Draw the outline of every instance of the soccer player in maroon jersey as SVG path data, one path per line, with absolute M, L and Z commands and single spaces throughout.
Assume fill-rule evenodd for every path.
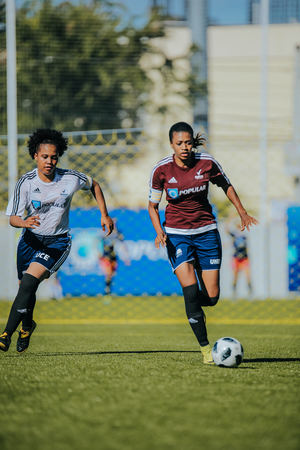
M 257 223 L 256 219 L 248 215 L 232 185 L 219 164 L 211 155 L 201 152 L 194 152 L 193 148 L 203 145 L 203 139 L 198 135 L 194 138 L 193 128 L 185 122 L 178 122 L 169 129 L 169 138 L 174 154 L 159 161 L 153 169 L 150 180 L 149 204 L 148 208 L 151 220 L 157 234 L 154 245 L 159 249 L 159 245 L 166 246 L 170 263 L 183 291 L 187 316 L 192 329 L 199 343 L 205 364 L 214 364 L 207 335 L 203 306 L 214 306 L 218 301 L 220 293 L 219 273 L 222 255 L 221 243 L 215 217 L 212 212 L 212 208 L 208 200 L 208 192 L 209 182 L 215 184 L 223 189 L 226 195 L 235 207 L 240 217 L 242 231 Z M 164 189 L 168 203 L 165 213 L 165 222 L 163 227 L 160 220 L 159 211 L 159 205 Z M 201 291 L 199 288 L 198 279 L 200 283 Z

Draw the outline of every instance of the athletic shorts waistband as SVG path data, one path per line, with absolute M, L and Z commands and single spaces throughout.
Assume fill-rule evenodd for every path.
M 68 232 L 62 233 L 64 234 L 50 235 L 40 235 L 36 233 L 31 232 L 30 230 L 26 229 L 24 234 L 28 233 L 30 237 L 31 236 L 34 237 L 40 240 L 44 239 L 49 239 L 64 238 L 69 237 L 69 233 Z

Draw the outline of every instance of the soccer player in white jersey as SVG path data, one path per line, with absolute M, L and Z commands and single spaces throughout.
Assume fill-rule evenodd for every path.
M 208 192 L 209 182 L 215 184 L 223 189 L 226 195 L 235 207 L 241 221 L 241 230 L 249 230 L 250 226 L 257 223 L 256 219 L 248 215 L 237 194 L 218 162 L 209 154 L 202 152 L 194 152 L 193 149 L 203 144 L 203 140 L 199 134 L 194 138 L 193 128 L 185 122 L 178 122 L 169 129 L 169 138 L 174 154 L 163 159 L 155 165 L 150 178 L 149 212 L 152 223 L 157 234 L 155 244 L 157 248 L 161 245 L 166 246 L 170 263 L 183 291 L 187 316 L 192 329 L 199 343 L 205 364 L 213 364 L 212 354 L 207 335 L 203 306 L 214 306 L 218 301 L 220 293 L 219 274 L 222 255 L 220 238 L 215 218 L 208 200 Z M 160 220 L 159 211 L 159 204 L 164 190 L 166 194 L 167 205 L 165 215 L 165 223 L 163 228 Z M 201 290 L 199 288 L 198 279 L 200 284 Z
M 17 341 L 17 352 L 21 353 L 27 349 L 31 335 L 36 327 L 36 323 L 33 319 L 33 312 L 36 300 L 36 291 L 41 281 L 45 279 L 58 270 L 69 254 L 71 246 L 71 238 L 69 234 L 69 212 L 72 199 L 75 192 L 81 189 L 90 190 L 95 198 L 101 214 L 101 227 L 109 235 L 113 231 L 114 225 L 108 213 L 103 193 L 97 181 L 86 175 L 74 170 L 62 169 L 57 167 L 59 159 L 67 149 L 67 139 L 58 130 L 40 129 L 31 135 L 28 144 L 29 153 L 36 163 L 37 168 L 25 174 L 18 180 L 12 197 L 9 201 L 6 213 L 10 218 L 10 225 L 17 228 L 23 228 L 17 251 L 17 267 L 19 283 L 19 290 L 11 308 L 7 324 L 4 331 L 0 336 L 0 350 L 7 352 L 11 342 L 11 337 L 21 322 L 22 324 Z

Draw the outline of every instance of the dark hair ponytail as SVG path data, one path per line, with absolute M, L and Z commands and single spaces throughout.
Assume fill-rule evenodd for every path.
M 206 144 L 207 140 L 206 136 L 200 132 L 198 132 L 196 136 L 193 139 L 193 148 L 196 148 L 200 146 L 204 146 Z

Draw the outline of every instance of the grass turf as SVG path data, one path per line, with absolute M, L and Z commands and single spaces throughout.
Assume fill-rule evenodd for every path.
M 298 423 L 299 406 L 299 327 L 295 325 L 240 325 L 208 324 L 211 342 L 224 335 L 235 336 L 245 347 L 245 360 L 238 369 L 228 369 L 202 365 L 198 346 L 187 324 L 170 325 L 146 324 L 109 325 L 99 324 L 79 325 L 61 325 L 39 324 L 26 354 L 18 355 L 15 351 L 15 334 L 9 352 L 0 354 L 0 393 L 1 409 L 0 450 L 58 450 L 71 449 L 132 450 L 233 449 L 295 450 L 299 448 L 300 438 Z

